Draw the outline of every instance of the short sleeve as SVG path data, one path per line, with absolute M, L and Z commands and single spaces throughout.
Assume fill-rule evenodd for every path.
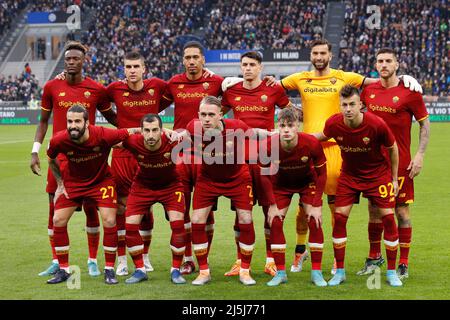
M 129 133 L 127 129 L 113 129 L 102 127 L 100 127 L 103 131 L 104 136 L 103 137 L 108 146 L 112 146 L 121 142 L 127 138 L 129 137 Z
M 326 122 L 323 130 L 323 134 L 328 138 L 334 138 L 333 122 L 333 118 L 329 118 Z
M 414 117 L 417 121 L 421 121 L 426 119 L 429 115 L 423 100 L 423 98 L 421 94 L 417 92 L 411 92 L 411 98 L 408 105 Z
M 359 88 L 362 86 L 365 77 L 357 73 L 351 72 L 343 72 L 344 81 L 347 85 L 351 85 L 356 87 Z
M 290 101 L 285 91 L 281 85 L 276 85 L 277 95 L 276 101 L 276 105 L 281 108 L 283 108 L 289 105 Z
M 387 148 L 392 147 L 395 142 L 395 138 L 392 132 L 389 128 L 388 126 L 383 119 L 379 118 L 380 124 L 379 123 L 379 128 L 381 136 L 381 144 Z
M 52 99 L 51 86 L 48 82 L 44 87 L 43 90 L 43 94 L 41 100 L 41 109 L 45 110 L 50 112 L 52 110 L 53 106 Z
M 326 158 L 321 144 L 318 140 L 313 137 L 311 137 L 311 154 L 313 159 L 313 163 L 315 167 L 322 167 L 326 162 Z
M 101 112 L 107 111 L 107 110 L 111 109 L 111 100 L 107 92 L 107 90 L 106 88 L 102 86 L 99 90 L 99 99 L 97 103 L 97 110 L 99 110 Z
M 299 88 L 299 82 L 301 75 L 301 73 L 295 73 L 293 74 L 288 76 L 282 79 L 281 82 L 282 87 L 283 87 L 287 90 L 298 90 Z
M 222 96 L 221 105 L 224 107 L 228 108 L 232 108 L 232 107 L 229 102 L 229 90 L 228 90 L 224 92 Z
M 54 138 L 52 138 L 49 143 L 49 146 L 47 150 L 47 154 L 48 158 L 52 159 L 56 159 L 59 153 L 57 146 L 56 139 Z

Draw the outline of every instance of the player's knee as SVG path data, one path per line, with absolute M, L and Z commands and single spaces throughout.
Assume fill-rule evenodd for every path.
M 103 226 L 106 227 L 111 228 L 115 226 L 116 224 L 116 216 L 111 214 L 112 215 L 107 215 L 102 218 Z
M 411 224 L 410 216 L 409 207 L 408 205 L 400 205 L 402 206 L 397 206 L 395 212 L 398 222 L 399 226 L 410 226 Z
M 53 226 L 57 227 L 61 227 L 66 226 L 68 222 L 68 218 L 64 216 L 60 215 L 54 215 L 53 218 Z

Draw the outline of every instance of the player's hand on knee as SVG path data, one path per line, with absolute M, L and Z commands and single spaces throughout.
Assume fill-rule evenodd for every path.
M 403 75 L 399 77 L 403 82 L 405 87 L 410 89 L 410 91 L 414 91 L 416 92 L 423 93 L 422 87 L 419 83 L 414 77 L 407 75 Z
M 32 153 L 31 157 L 30 167 L 33 173 L 39 176 L 41 176 L 40 160 L 38 154 L 36 153 Z
M 322 207 L 315 207 L 311 206 L 306 212 L 307 220 L 309 224 L 311 217 L 314 218 L 314 219 L 316 223 L 316 227 L 319 228 L 322 226 Z
M 269 209 L 267 216 L 268 222 L 271 227 L 273 221 L 276 217 L 280 217 L 279 218 L 282 222 L 284 218 L 284 216 L 280 210 L 275 206 L 271 206 Z

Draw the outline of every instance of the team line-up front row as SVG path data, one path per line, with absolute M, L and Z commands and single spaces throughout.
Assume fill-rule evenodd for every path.
M 293 195 L 298 193 L 307 216 L 312 267 L 311 280 L 317 286 L 337 286 L 345 280 L 344 258 L 347 239 L 346 224 L 353 204 L 361 193 L 371 201 L 375 215 L 382 219 L 387 261 L 387 281 L 392 286 L 403 285 L 396 272 L 398 233 L 394 216 L 395 198 L 399 193 L 398 174 L 398 147 L 391 131 L 382 119 L 368 112 L 363 113 L 359 90 L 347 84 L 340 92 L 340 113 L 329 118 L 322 132 L 311 135 L 299 132 L 299 121 L 297 111 L 291 107 L 281 110 L 278 117 L 278 130 L 271 132 L 260 129 L 252 129 L 239 119 L 223 119 L 220 100 L 212 96 L 204 97 L 200 103 L 197 119 L 192 120 L 182 132 L 163 129 L 161 118 L 156 114 L 146 114 L 141 121 L 141 128 L 111 129 L 90 125 L 87 111 L 81 104 L 70 107 L 67 112 L 67 130 L 57 133 L 51 140 L 47 152 L 50 167 L 58 185 L 55 195 L 54 241 L 60 269 L 48 283 L 59 283 L 69 279 L 69 243 L 67 224 L 74 211 L 88 201 L 98 207 L 104 228 L 105 280 L 108 284 L 118 283 L 114 270 L 118 237 L 116 223 L 117 199 L 114 182 L 107 162 L 111 148 L 118 144 L 132 153 L 139 166 L 128 198 L 126 212 L 126 245 L 135 265 L 135 272 L 125 283 L 136 283 L 147 279 L 143 258 L 143 241 L 139 231 L 141 220 L 155 202 L 162 203 L 172 230 L 170 242 L 172 254 L 171 279 L 174 284 L 186 283 L 180 271 L 186 243 L 186 231 L 184 227 L 185 196 L 181 179 L 187 166 L 195 166 L 197 171 L 193 197 L 192 230 L 193 249 L 200 269 L 199 275 L 191 284 L 203 285 L 212 280 L 208 262 L 209 246 L 206 227 L 206 219 L 220 196 L 229 197 L 236 211 L 240 231 L 238 239 L 241 259 L 239 278 L 244 285 L 252 285 L 256 283 L 249 273 L 255 242 L 252 214 L 253 200 L 250 166 L 236 156 L 244 155 L 247 161 L 256 155 L 248 150 L 238 151 L 247 143 L 230 140 L 227 136 L 238 130 L 247 131 L 248 139 L 267 138 L 262 146 L 266 153 L 277 152 L 277 160 L 269 164 L 268 172 L 259 175 L 268 197 L 272 197 L 276 205 L 269 208 L 270 244 L 277 271 L 267 285 L 276 286 L 287 282 L 285 267 L 285 255 L 286 243 L 283 231 L 283 222 Z M 343 163 L 336 194 L 333 233 L 334 254 L 337 265 L 337 272 L 327 283 L 322 275 L 321 266 L 324 236 L 322 230 L 322 196 L 326 181 L 326 159 L 320 141 L 335 139 L 341 150 Z M 192 155 L 183 155 L 179 162 L 174 154 L 180 141 L 192 142 Z M 211 141 L 222 143 L 224 152 L 217 154 L 207 151 Z M 200 157 L 200 165 L 182 162 L 191 157 Z M 61 163 L 56 159 L 61 153 L 67 160 Z M 202 144 L 194 145 L 195 137 L 200 137 Z M 277 149 L 270 146 L 274 141 L 280 145 Z

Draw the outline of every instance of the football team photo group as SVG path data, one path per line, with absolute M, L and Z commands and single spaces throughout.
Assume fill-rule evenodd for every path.
M 448 299 L 448 281 L 443 270 L 448 263 L 448 237 L 446 161 L 449 130 L 436 114 L 449 104 L 449 1 L 261 1 L 122 1 L 7 1 L 1 5 L 1 41 L 6 41 L 14 29 L 23 30 L 0 63 L 0 114 L 6 118 L 9 110 L 34 112 L 36 119 L 27 125 L 1 125 L 2 202 L 10 220 L 4 235 L 16 240 L 5 243 L 5 260 L 21 266 L 19 286 L 12 290 L 12 299 L 222 299 L 328 299 Z M 65 28 L 68 22 L 57 22 L 70 15 L 73 6 L 82 14 L 79 28 L 58 39 L 56 27 Z M 302 56 L 302 63 L 278 55 L 282 50 Z M 233 63 L 214 61 L 213 54 L 220 51 L 220 59 L 232 56 Z M 14 66 L 19 66 L 22 78 L 9 75 Z M 25 57 L 13 63 L 22 46 Z M 29 20 L 22 26 L 18 21 L 22 15 Z M 40 23 L 51 31 L 44 36 Z M 50 20 L 38 22 L 43 13 Z

